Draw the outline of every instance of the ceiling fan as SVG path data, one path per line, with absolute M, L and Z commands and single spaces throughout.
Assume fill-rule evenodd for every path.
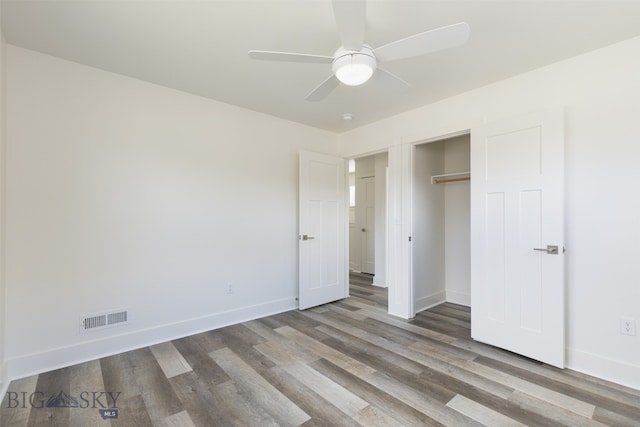
M 405 81 L 378 66 L 379 63 L 414 57 L 458 46 L 465 44 L 469 37 L 470 29 L 466 21 L 419 33 L 387 44 L 374 49 L 364 43 L 366 11 L 366 0 L 332 0 L 334 15 L 342 44 L 332 56 L 287 52 L 252 50 L 248 53 L 251 58 L 262 60 L 315 63 L 331 63 L 333 74 L 326 79 L 310 92 L 305 99 L 309 101 L 321 101 L 341 83 L 350 86 L 357 86 L 367 82 L 375 72 L 385 77 L 387 81 L 398 83 L 403 86 L 409 86 Z

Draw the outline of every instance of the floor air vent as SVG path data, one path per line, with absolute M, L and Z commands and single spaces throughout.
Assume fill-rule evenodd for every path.
M 96 314 L 80 317 L 80 333 L 84 333 L 121 325 L 128 323 L 128 310 L 119 310 L 100 314 Z

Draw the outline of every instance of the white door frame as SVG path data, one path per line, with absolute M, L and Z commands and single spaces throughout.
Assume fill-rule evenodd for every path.
M 383 150 L 355 155 L 346 159 L 354 159 L 387 151 L 388 155 L 386 205 L 386 280 L 388 287 L 388 313 L 401 318 L 408 319 L 415 317 L 414 292 L 412 273 L 412 262 L 413 254 L 410 239 L 412 234 L 413 212 L 413 162 L 415 146 L 463 135 L 470 134 L 470 130 L 466 129 L 430 138 L 406 141 L 399 139 L 395 140 L 393 145 Z
M 388 238 L 386 243 L 387 249 L 387 280 L 389 284 L 388 299 L 388 313 L 392 315 L 407 319 L 415 317 L 414 296 L 411 271 L 412 267 L 411 245 L 410 240 L 412 225 L 412 178 L 412 152 L 414 148 L 412 144 L 404 144 L 400 142 L 388 149 L 388 167 L 387 222 Z
M 381 233 L 384 238 L 384 250 L 379 252 L 384 255 L 379 256 L 376 245 L 376 258 L 375 256 L 376 271 L 374 275 L 374 286 L 385 287 L 390 287 L 390 281 L 388 273 L 388 265 L 389 235 L 388 231 L 389 225 L 389 213 L 390 211 L 388 198 L 389 188 L 389 170 L 388 165 L 384 170 L 384 198 L 379 200 L 384 200 L 385 206 L 385 214 L 380 216 L 385 218 L 384 226 L 382 227 L 382 231 L 378 230 L 377 214 L 376 217 L 376 226 L 374 226 L 374 231 L 377 241 L 377 233 Z M 347 161 L 360 159 L 368 157 L 373 157 L 385 153 L 389 156 L 389 149 L 386 149 L 378 151 L 366 153 L 344 158 Z M 378 265 L 384 265 L 384 274 L 378 277 Z M 382 179 L 376 175 L 376 186 L 381 184 Z M 378 203 L 378 194 L 376 194 L 376 206 Z M 347 264 L 351 267 L 351 263 L 349 259 Z M 352 242 L 348 241 L 349 249 Z M 347 226 L 352 226 L 348 222 Z M 347 175 L 346 179 L 348 180 L 348 171 Z M 380 256 L 384 257 L 380 260 Z M 361 234 L 358 231 L 357 235 Z
M 413 260 L 413 246 L 410 240 L 413 228 L 413 193 L 414 185 L 413 181 L 414 159 L 416 146 L 470 134 L 470 130 L 466 129 L 430 138 L 404 142 L 400 140 L 393 146 L 389 148 L 389 169 L 387 203 L 387 225 L 388 229 L 387 250 L 388 269 L 387 275 L 390 286 L 389 295 L 389 314 L 408 319 L 415 317 L 414 285 L 412 276 Z

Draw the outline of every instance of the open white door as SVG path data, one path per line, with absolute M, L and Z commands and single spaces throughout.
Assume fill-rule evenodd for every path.
M 565 304 L 564 275 L 564 181 L 564 119 L 562 111 L 549 111 L 480 126 L 471 130 L 471 264 L 472 338 L 559 367 L 564 367 Z
M 301 152 L 300 154 L 299 215 L 299 308 L 304 309 L 348 297 L 347 242 L 347 218 L 345 172 L 345 160 L 341 158 L 309 152 Z

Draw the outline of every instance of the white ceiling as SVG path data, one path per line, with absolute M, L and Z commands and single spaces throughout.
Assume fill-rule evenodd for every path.
M 340 87 L 321 102 L 305 102 L 304 97 L 331 73 L 330 64 L 302 64 L 250 60 L 246 52 L 251 49 L 301 52 L 331 56 L 340 43 L 335 24 L 330 0 L 120 1 L 81 0 L 65 1 L 2 0 L 2 25 L 7 42 L 84 64 L 335 132 L 341 132 L 591 50 L 640 35 L 640 1 L 593 0 L 427 1 L 370 0 L 367 6 L 367 28 L 365 42 L 374 48 L 413 34 L 464 20 L 471 26 L 470 40 L 465 46 L 420 57 L 385 64 L 385 68 L 412 84 L 409 90 L 399 93 L 383 91 L 375 79 L 360 87 Z M 342 113 L 353 113 L 354 121 L 342 120 Z

